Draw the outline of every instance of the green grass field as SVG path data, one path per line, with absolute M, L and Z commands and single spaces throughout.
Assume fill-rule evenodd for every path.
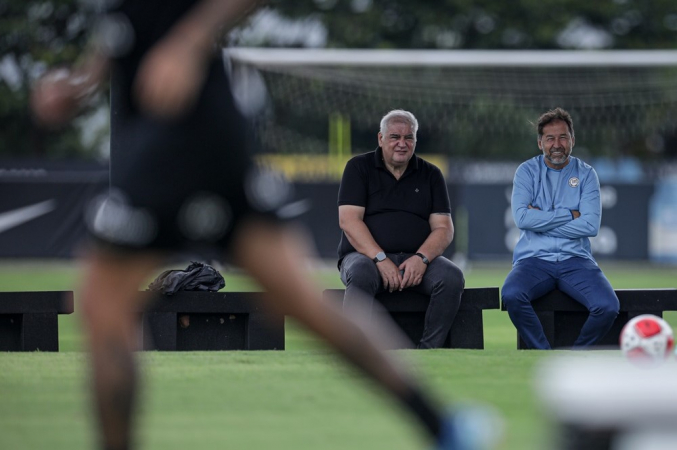
M 146 449 L 178 450 L 223 449 L 419 449 L 428 447 L 422 435 L 401 410 L 360 375 L 343 365 L 333 354 L 292 322 L 287 323 L 286 352 L 139 352 L 144 387 L 139 415 L 138 438 Z M 60 318 L 60 353 L 0 353 L 0 449 L 81 449 L 94 447 L 95 437 L 87 387 L 87 362 L 77 314 Z M 484 402 L 494 405 L 506 418 L 506 435 L 501 449 L 514 450 L 547 450 L 551 432 L 550 422 L 533 391 L 534 368 L 545 358 L 568 352 L 532 352 L 515 350 L 515 331 L 505 312 L 485 311 L 485 350 L 395 351 L 396 355 L 408 361 L 444 404 L 455 400 Z M 75 290 L 78 269 L 70 263 L 30 263 L 7 261 L 0 263 L 0 290 Z M 676 287 L 676 268 L 637 264 L 601 264 L 615 288 Z M 476 265 L 465 271 L 467 287 L 500 286 L 509 269 L 508 264 Z M 223 272 L 229 291 L 256 290 L 256 285 L 238 273 Z M 334 268 L 312 273 L 321 287 L 342 287 Z M 677 315 L 668 312 L 665 317 L 676 327 Z

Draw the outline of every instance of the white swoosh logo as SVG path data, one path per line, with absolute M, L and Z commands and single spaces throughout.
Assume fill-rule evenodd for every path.
M 0 233 L 25 223 L 50 212 L 56 208 L 56 201 L 53 199 L 2 213 L 0 213 Z

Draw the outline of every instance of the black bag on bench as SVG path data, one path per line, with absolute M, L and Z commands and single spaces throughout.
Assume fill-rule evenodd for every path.
M 163 272 L 148 286 L 148 290 L 161 293 L 165 295 L 172 295 L 181 290 L 192 291 L 217 291 L 225 286 L 225 280 L 218 271 L 208 264 L 193 261 L 185 270 L 168 270 Z

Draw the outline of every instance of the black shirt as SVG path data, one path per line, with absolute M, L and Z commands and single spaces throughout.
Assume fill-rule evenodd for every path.
M 339 190 L 338 205 L 352 205 L 365 207 L 364 221 L 375 240 L 386 253 L 415 253 L 430 234 L 429 216 L 434 213 L 451 213 L 450 203 L 446 183 L 441 172 L 437 167 L 414 154 L 402 176 L 398 180 L 387 169 L 382 157 L 382 151 L 380 147 L 375 151 L 353 157 L 346 165 Z M 356 251 L 343 232 L 338 250 L 339 264 L 345 255 Z

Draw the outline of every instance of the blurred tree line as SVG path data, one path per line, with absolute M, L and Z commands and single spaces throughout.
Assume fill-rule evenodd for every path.
M 353 48 L 496 49 L 672 49 L 677 39 L 677 4 L 672 0 L 568 0 L 522 0 L 518 1 L 488 0 L 269 0 L 263 12 L 269 20 L 260 20 L 262 16 L 254 16 L 224 40 L 230 45 Z M 27 105 L 30 86 L 49 66 L 74 63 L 87 39 L 88 29 L 95 19 L 93 0 L 48 0 L 42 1 L 0 0 L 0 157 L 93 157 L 100 153 L 105 132 L 100 129 L 101 106 L 106 102 L 105 95 L 76 123 L 58 132 L 43 132 L 33 125 Z M 305 33 L 299 23 L 312 26 L 312 33 Z

